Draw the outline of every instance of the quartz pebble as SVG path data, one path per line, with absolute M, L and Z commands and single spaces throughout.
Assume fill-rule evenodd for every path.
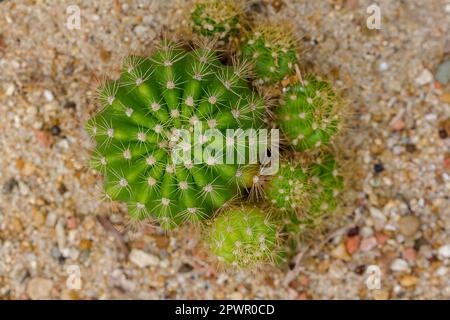
M 130 252 L 129 256 L 129 260 L 140 268 L 144 268 L 150 266 L 157 266 L 159 263 L 159 259 L 158 257 L 154 255 L 138 249 L 134 249 Z
M 446 244 L 446 245 L 441 246 L 438 251 L 439 256 L 442 258 L 446 259 L 450 258 L 450 244 Z
M 51 280 L 42 278 L 33 278 L 28 282 L 27 289 L 27 293 L 31 300 L 36 300 L 49 299 L 50 297 L 50 293 L 53 286 L 53 282 Z
M 423 69 L 420 74 L 416 77 L 415 81 L 417 85 L 422 86 L 432 82 L 433 78 L 433 76 L 431 72 L 427 69 Z
M 411 237 L 415 235 L 417 232 L 420 226 L 420 222 L 419 218 L 413 215 L 406 215 L 408 216 L 403 216 L 399 221 L 399 227 L 400 231 L 403 235 L 407 237 Z

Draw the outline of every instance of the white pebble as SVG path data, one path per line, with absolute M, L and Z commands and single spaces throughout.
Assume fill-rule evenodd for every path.
M 450 258 L 450 244 L 446 244 L 446 245 L 441 246 L 438 251 L 439 256 L 443 258 Z
M 381 62 L 379 65 L 379 69 L 380 71 L 384 71 L 388 70 L 389 66 L 389 64 L 385 62 Z
M 416 77 L 415 81 L 417 85 L 422 86 L 432 82 L 433 78 L 433 76 L 431 72 L 427 69 L 423 69 L 421 73 L 420 73 L 418 77 Z
M 7 96 L 12 96 L 14 93 L 15 89 L 15 85 L 12 83 L 11 83 L 7 85 L 6 90 L 5 92 Z
M 150 254 L 138 249 L 133 249 L 129 255 L 129 260 L 140 268 L 144 268 L 148 266 L 157 266 L 159 263 L 159 258 L 154 255 Z
M 397 271 L 399 272 L 408 270 L 409 267 L 407 262 L 405 260 L 397 258 L 392 263 L 390 267 L 392 271 Z
M 49 102 L 51 102 L 54 100 L 54 96 L 53 93 L 49 90 L 44 90 L 44 95 L 45 99 Z

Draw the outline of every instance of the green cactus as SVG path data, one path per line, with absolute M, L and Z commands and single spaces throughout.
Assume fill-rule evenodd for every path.
M 209 153 L 202 163 L 194 152 L 197 147 L 217 143 L 207 135 L 207 128 L 224 134 L 227 129 L 259 128 L 264 125 L 265 100 L 249 89 L 246 79 L 246 68 L 243 63 L 225 67 L 220 63 L 213 48 L 205 45 L 188 52 L 171 41 L 164 41 L 150 58 L 131 56 L 125 60 L 120 80 L 106 81 L 98 90 L 102 110 L 88 121 L 86 128 L 97 144 L 90 163 L 105 175 L 105 192 L 112 200 L 127 201 L 130 216 L 139 220 L 152 216 L 167 230 L 185 221 L 198 221 L 210 216 L 215 210 L 239 195 L 240 189 L 251 185 L 255 165 L 237 164 L 225 164 L 221 160 L 222 154 Z M 181 151 L 193 156 L 192 160 L 187 160 L 181 163 L 175 161 L 173 156 Z M 195 135 L 195 127 L 201 124 L 203 129 Z M 181 131 L 190 133 L 187 137 L 180 135 Z
M 308 179 L 307 175 L 302 167 L 297 166 L 290 162 L 283 162 L 280 166 L 278 173 L 269 179 L 264 188 L 264 193 L 266 198 L 272 206 L 279 210 L 289 212 L 294 211 L 304 206 L 310 191 L 309 188 Z
M 308 229 L 313 229 L 320 226 L 324 218 L 326 218 L 337 209 L 341 192 L 343 188 L 343 178 L 340 172 L 340 168 L 334 157 L 331 153 L 320 153 L 314 161 L 309 160 L 301 162 L 295 166 L 290 163 L 281 165 L 279 174 L 268 181 L 265 187 L 266 198 L 271 204 L 272 208 L 280 212 L 280 216 L 285 225 L 285 231 L 290 234 L 301 234 Z
M 243 11 L 238 1 L 232 0 L 224 0 L 220 1 L 214 0 L 199 0 L 195 5 L 191 14 L 192 27 L 194 32 L 203 36 L 210 38 L 215 38 L 225 43 L 229 41 L 230 37 L 236 36 L 239 34 L 241 26 L 241 17 Z
M 295 65 L 298 63 L 297 48 L 296 42 L 289 28 L 280 27 L 278 24 L 263 21 L 258 23 L 254 28 L 243 37 L 241 48 L 241 52 L 244 58 L 252 62 L 254 66 L 254 71 L 256 75 L 258 84 L 273 84 L 280 81 L 286 77 L 295 73 Z
M 313 76 L 310 76 L 301 82 L 288 87 L 282 98 L 282 104 L 275 111 L 278 125 L 282 133 L 293 148 L 297 151 L 303 151 L 309 149 L 313 149 L 328 145 L 339 129 L 341 123 L 340 112 L 342 103 L 338 96 L 334 93 L 330 85 L 326 82 L 319 80 Z
M 209 232 L 208 238 L 211 251 L 217 256 L 220 261 L 231 265 L 237 268 L 254 268 L 265 263 L 277 261 L 279 252 L 279 227 L 267 216 L 259 208 L 245 207 L 241 207 L 228 210 L 220 214 L 214 221 Z

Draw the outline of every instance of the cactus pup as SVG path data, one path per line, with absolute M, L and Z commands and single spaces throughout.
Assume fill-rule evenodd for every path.
M 290 86 L 289 86 L 282 96 L 280 105 L 275 110 L 277 124 L 281 132 L 292 148 L 297 151 L 304 151 L 310 149 L 316 149 L 323 146 L 329 145 L 332 139 L 338 132 L 342 123 L 341 119 L 342 101 L 335 93 L 330 84 L 313 76 L 309 76 Z
M 193 31 L 198 34 L 210 38 L 215 38 L 225 44 L 231 39 L 229 38 L 238 36 L 240 32 L 243 14 L 243 8 L 239 1 L 235 0 L 223 0 L 219 1 L 215 0 L 198 0 L 194 6 L 190 18 Z
M 275 84 L 285 78 L 295 73 L 295 66 L 298 62 L 298 46 L 292 30 L 287 26 L 279 26 L 279 23 L 273 21 L 269 22 L 260 20 L 256 23 L 254 27 L 244 35 L 241 44 L 241 52 L 244 58 L 252 62 L 254 66 L 254 71 L 257 78 L 257 84 Z
M 208 239 L 211 251 L 217 256 L 219 260 L 232 266 L 238 268 L 254 268 L 262 264 L 276 261 L 279 251 L 280 231 L 278 225 L 271 220 L 262 210 L 254 207 L 238 207 L 230 209 L 219 214 L 213 222 L 209 230 Z

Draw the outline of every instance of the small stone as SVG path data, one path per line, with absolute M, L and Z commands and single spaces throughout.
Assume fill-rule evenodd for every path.
M 55 125 L 51 127 L 50 131 L 53 136 L 57 136 L 60 135 L 61 131 L 61 128 L 57 125 Z
M 435 73 L 436 80 L 438 80 L 441 84 L 446 85 L 450 82 L 450 59 L 441 63 L 437 68 L 436 75 Z
M 57 215 L 55 213 L 51 212 L 49 214 L 48 212 L 45 223 L 46 226 L 51 228 L 54 227 L 57 219 Z
M 416 145 L 414 144 L 409 143 L 407 144 L 406 145 L 406 151 L 410 153 L 414 153 L 417 149 Z
M 49 90 L 44 90 L 44 95 L 45 99 L 49 102 L 51 102 L 54 100 L 54 96 L 53 93 Z
M 79 249 L 82 250 L 90 250 L 92 245 L 92 241 L 88 239 L 81 239 L 79 245 Z
M 71 76 L 73 74 L 74 70 L 74 64 L 72 63 L 68 63 L 63 69 L 63 74 L 66 76 Z
M 360 247 L 361 251 L 367 252 L 371 250 L 377 246 L 377 241 L 375 237 L 370 237 L 362 240 L 361 243 Z
M 102 48 L 100 51 L 100 57 L 101 61 L 105 63 L 110 61 L 111 56 L 111 52 Z
M 351 255 L 358 251 L 360 243 L 361 237 L 357 235 L 357 236 L 348 237 L 345 244 L 347 252 Z
M 382 173 L 380 172 L 384 171 L 384 167 L 382 163 L 376 163 L 373 168 L 375 173 Z
M 67 219 L 67 227 L 70 229 L 75 229 L 77 226 L 77 222 L 75 217 L 73 216 L 72 216 Z
M 401 286 L 406 287 L 410 287 L 414 286 L 418 283 L 419 279 L 418 277 L 411 275 L 405 275 L 400 278 L 400 282 Z
M 15 90 L 15 85 L 12 83 L 11 83 L 6 86 L 5 94 L 8 96 L 12 96 L 14 94 Z
M 373 232 L 372 228 L 365 226 L 361 229 L 361 232 L 360 233 L 363 238 L 367 238 L 373 235 Z
M 150 254 L 138 249 L 133 249 L 129 255 L 129 260 L 140 268 L 144 268 L 148 266 L 157 266 L 159 263 L 159 258 L 154 255 Z
M 64 104 L 63 108 L 66 109 L 76 109 L 76 103 L 72 101 L 68 101 Z
M 193 268 L 190 264 L 185 263 L 184 262 L 178 270 L 179 273 L 185 273 L 190 272 L 194 269 Z
M 443 92 L 440 97 L 440 101 L 444 103 L 450 104 L 450 92 Z
M 420 221 L 419 218 L 413 215 L 406 215 L 408 216 L 403 216 L 399 221 L 399 227 L 400 231 L 403 235 L 407 237 L 411 237 L 415 235 L 419 229 L 420 225 Z
M 388 300 L 389 298 L 389 292 L 385 290 L 381 289 L 379 290 L 374 290 L 372 291 L 372 295 L 375 300 Z
M 48 299 L 50 298 L 50 294 L 53 287 L 53 283 L 51 280 L 42 278 L 33 278 L 28 282 L 27 289 L 27 293 L 31 300 L 39 300 Z
M 351 237 L 355 236 L 359 234 L 359 226 L 357 226 L 350 228 L 347 232 L 347 236 L 350 237 Z
M 386 222 L 386 218 L 383 213 L 382 211 L 375 207 L 370 207 L 369 210 L 371 216 L 375 221 L 375 229 L 377 230 L 382 230 Z
M 440 138 L 443 139 L 444 139 L 448 138 L 448 134 L 446 130 L 442 128 L 440 129 L 439 129 L 438 133 Z
M 379 65 L 379 70 L 383 72 L 384 71 L 388 70 L 389 66 L 389 64 L 385 62 L 381 62 Z
M 36 133 L 36 137 L 38 142 L 42 147 L 47 148 L 51 147 L 52 146 L 54 142 L 54 138 L 46 131 L 41 130 L 37 130 Z
M 397 272 L 403 272 L 408 270 L 409 269 L 409 265 L 408 264 L 405 260 L 398 258 L 392 262 L 392 263 L 390 267 L 391 270 Z
M 137 25 L 133 30 L 136 35 L 141 36 L 145 35 L 148 31 L 149 30 L 148 27 L 141 25 Z
M 350 261 L 351 259 L 348 253 L 344 244 L 345 243 L 341 243 L 332 250 L 331 255 L 335 258 L 340 259 L 346 261 Z
M 441 246 L 438 251 L 438 255 L 442 258 L 448 259 L 449 257 L 450 259 L 450 244 L 446 244 L 446 245 Z
M 422 86 L 432 82 L 433 80 L 433 76 L 431 72 L 427 69 L 423 69 L 421 73 L 416 77 L 415 81 L 417 85 Z
M 43 213 L 38 209 L 33 207 L 32 210 L 32 222 L 33 226 L 37 228 L 44 224 L 45 220 L 45 217 Z
M 13 190 L 18 187 L 18 183 L 16 179 L 12 177 L 6 181 L 3 185 L 3 186 L 2 190 L 3 194 L 8 194 L 12 193 Z
M 415 249 L 413 248 L 406 248 L 403 252 L 403 259 L 405 259 L 407 261 L 412 262 L 416 260 L 417 254 Z
M 364 265 L 360 265 L 356 267 L 354 271 L 355 273 L 359 275 L 363 275 L 364 274 L 366 270 L 366 266 Z

